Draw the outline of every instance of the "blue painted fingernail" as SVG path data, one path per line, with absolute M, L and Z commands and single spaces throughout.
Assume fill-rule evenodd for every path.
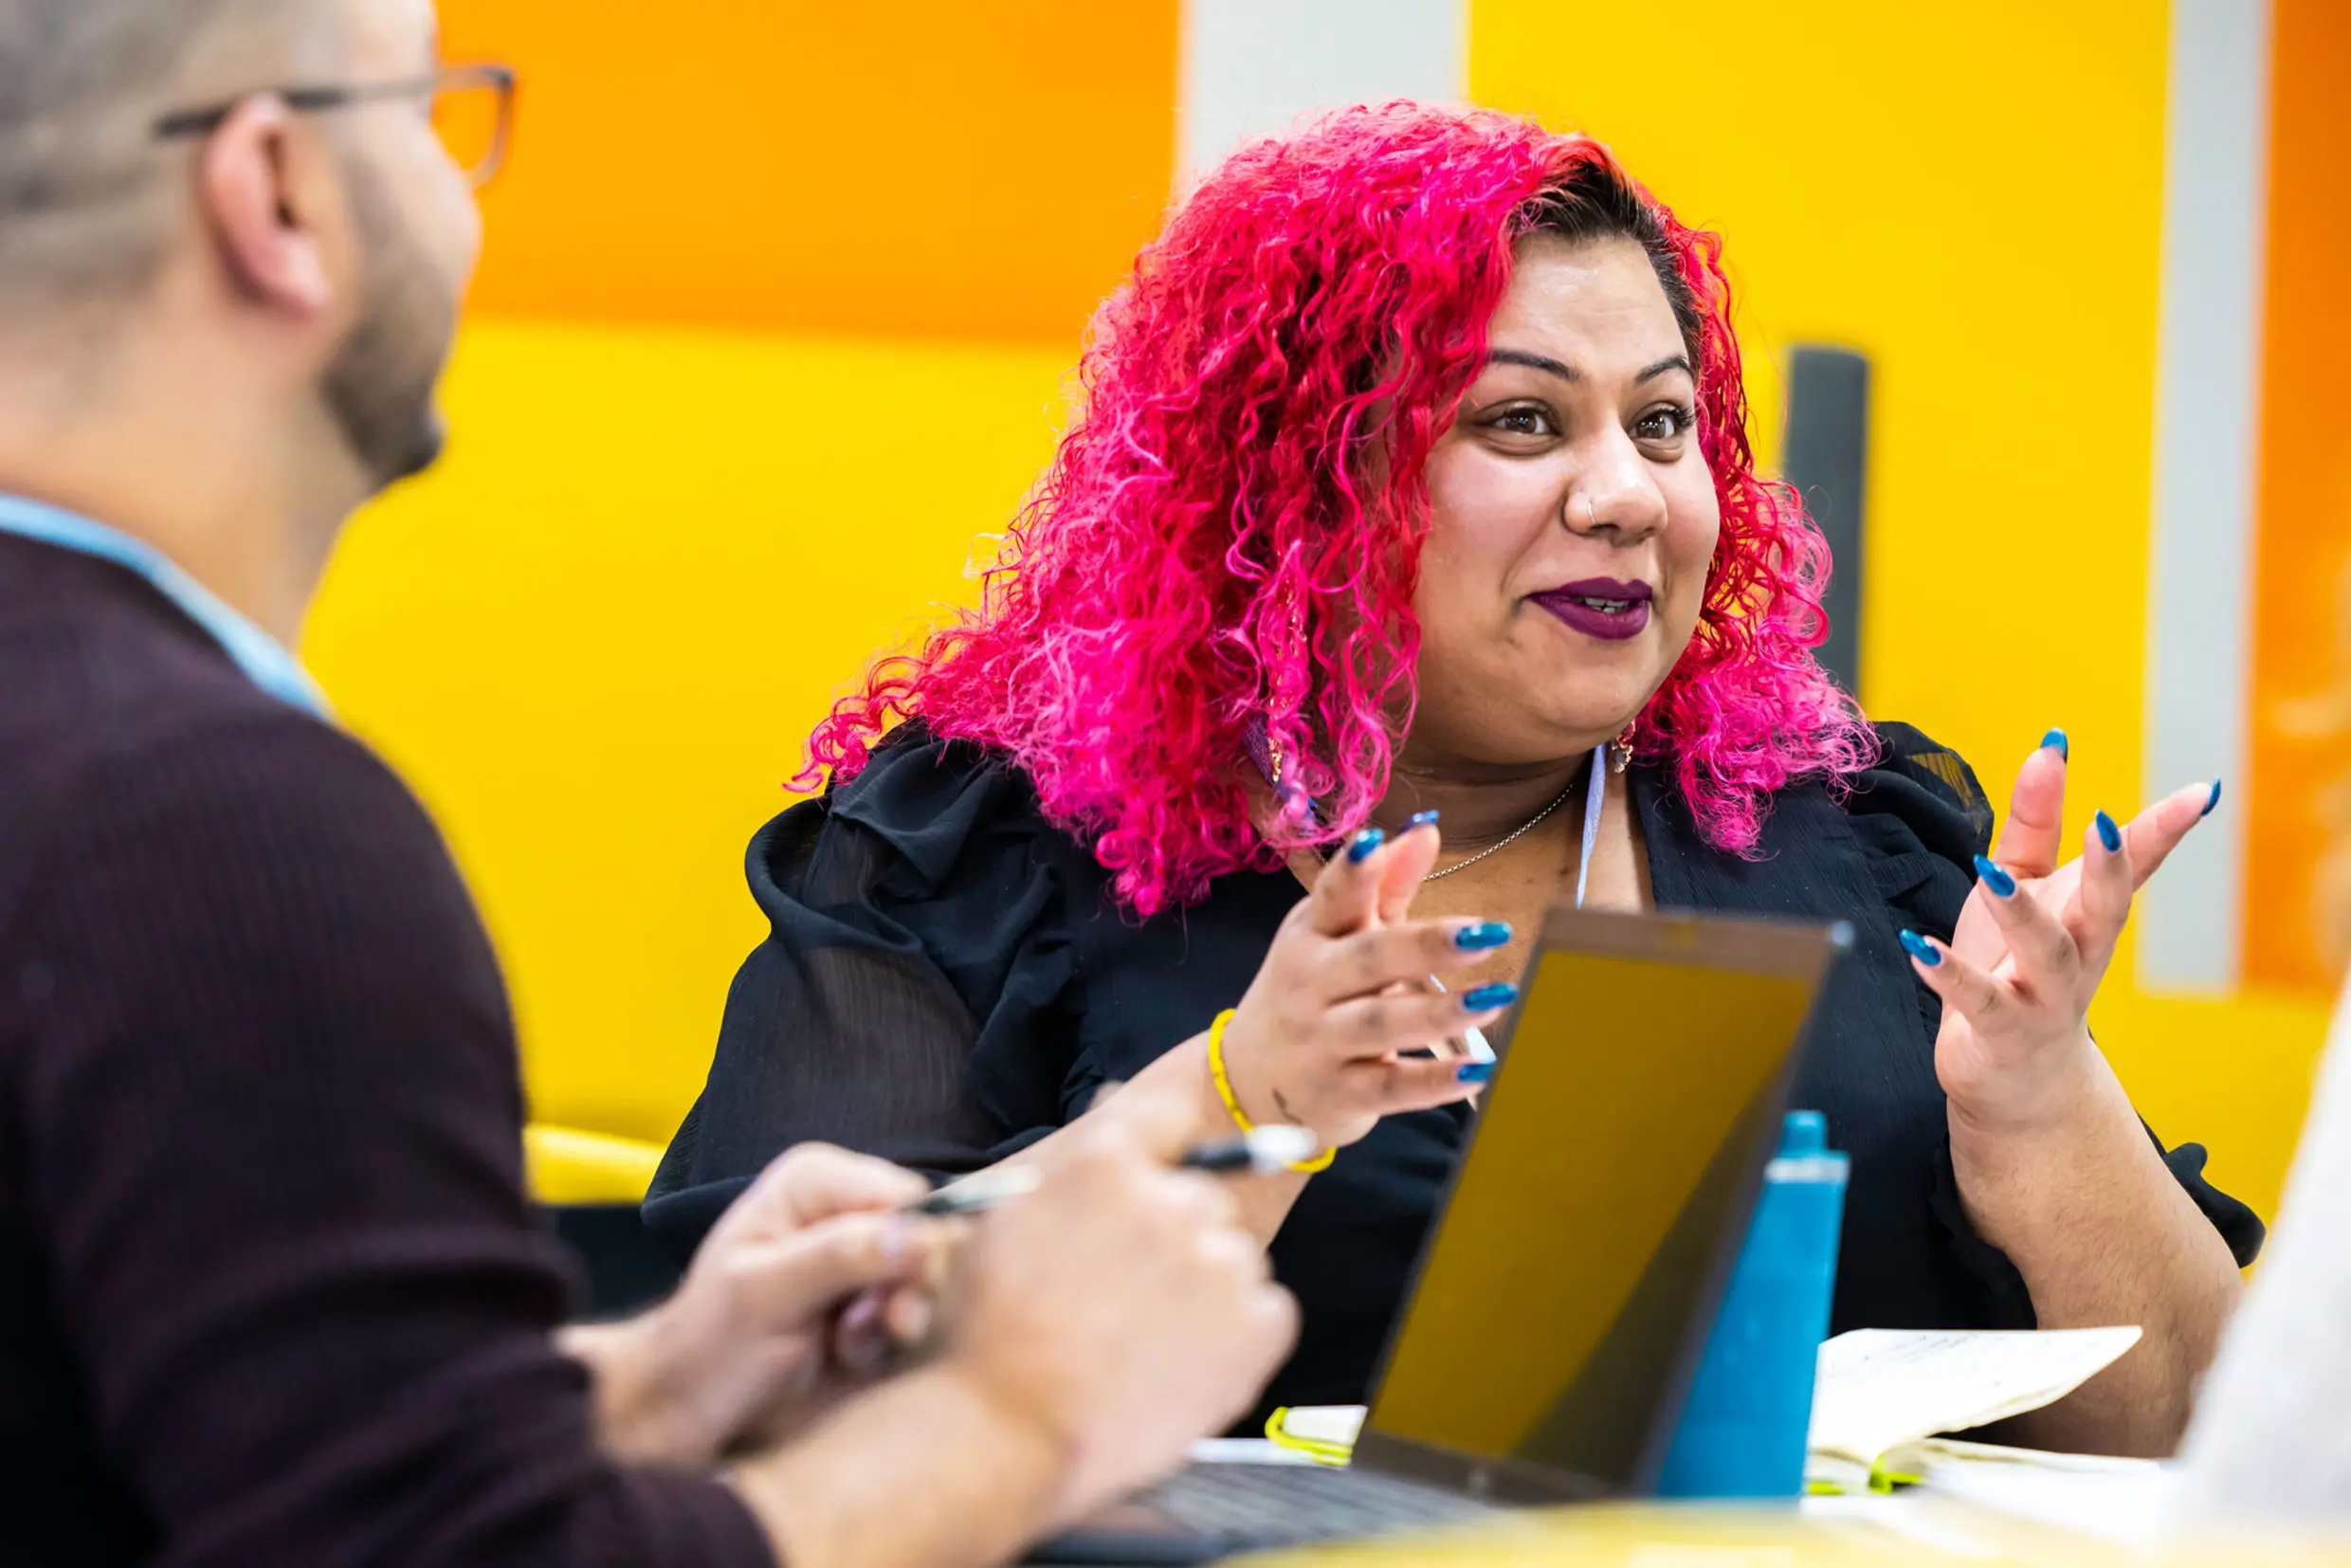
M 1942 956 L 1932 944 L 1913 931 L 1904 930 L 1899 935 L 1899 939 L 1905 951 L 1917 961 L 1930 968 L 1938 966 L 1942 962 Z
M 2069 760 L 2069 742 L 2066 732 L 2060 728 L 2050 728 L 2044 737 L 2040 748 L 2056 750 L 2063 760 Z
M 1382 830 L 1376 827 L 1363 829 L 1349 844 L 1346 853 L 1350 864 L 1359 864 L 1376 850 L 1384 841 L 1385 835 Z
M 1413 813 L 1408 818 L 1401 831 L 1407 833 L 1422 828 L 1435 826 L 1439 819 L 1439 812 L 1433 809 Z
M 2016 891 L 2016 884 L 2014 877 L 1985 856 L 1979 854 L 1975 857 L 1975 866 L 1980 880 L 1996 895 L 2002 898 L 2012 897 Z
M 2108 813 L 2102 810 L 2095 814 L 2094 825 L 2100 841 L 2109 854 L 2121 851 L 2123 842 L 2121 830 Z
M 1464 951 L 1480 951 L 1505 946 L 1512 939 L 1513 929 L 1506 923 L 1486 921 L 1464 927 L 1455 933 L 1454 941 L 1457 948 Z
M 1515 1001 L 1519 994 L 1516 986 L 1505 981 L 1482 986 L 1464 994 L 1461 999 L 1464 1009 L 1475 1013 L 1507 1007 Z
M 2199 817 L 2207 817 L 2216 809 L 2222 794 L 2222 781 L 2216 778 L 2212 785 L 2208 800 Z
M 1457 1068 L 1456 1081 L 1464 1084 L 1483 1084 L 1488 1082 L 1493 1075 L 1496 1064 L 1492 1062 L 1472 1062 L 1463 1064 Z

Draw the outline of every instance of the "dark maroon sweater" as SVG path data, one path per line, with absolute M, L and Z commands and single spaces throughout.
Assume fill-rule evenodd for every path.
M 550 1345 L 567 1301 L 567 1274 L 531 1222 L 521 1186 L 518 1056 L 499 972 L 466 893 L 425 812 L 365 746 L 258 691 L 171 602 L 123 568 L 0 534 L 0 1563 L 33 1565 L 767 1565 L 764 1540 L 740 1504 L 710 1480 L 618 1467 L 596 1445 L 586 1373 Z

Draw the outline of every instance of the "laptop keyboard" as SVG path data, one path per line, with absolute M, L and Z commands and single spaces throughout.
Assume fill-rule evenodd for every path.
M 1473 1520 L 1498 1511 L 1494 1506 L 1431 1487 L 1371 1472 L 1328 1467 L 1208 1464 L 1192 1466 L 1139 1499 L 1188 1530 L 1205 1537 L 1266 1544 L 1325 1540 Z

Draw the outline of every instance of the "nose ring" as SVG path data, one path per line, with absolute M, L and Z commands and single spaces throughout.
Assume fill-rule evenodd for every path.
M 1587 495 L 1585 499 L 1589 522 L 1591 527 L 1596 530 L 1598 525 L 1595 507 L 1591 497 Z

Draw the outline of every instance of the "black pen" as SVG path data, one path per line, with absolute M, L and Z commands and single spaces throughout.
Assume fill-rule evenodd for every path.
M 1232 1140 L 1195 1145 L 1177 1160 L 1178 1168 L 1214 1174 L 1273 1174 L 1314 1155 L 1319 1144 L 1314 1133 L 1302 1127 L 1274 1125 L 1258 1127 Z M 914 1215 L 939 1217 L 981 1212 L 1002 1202 L 1035 1191 L 1043 1176 L 1035 1163 L 1002 1163 L 943 1186 L 903 1211 Z

